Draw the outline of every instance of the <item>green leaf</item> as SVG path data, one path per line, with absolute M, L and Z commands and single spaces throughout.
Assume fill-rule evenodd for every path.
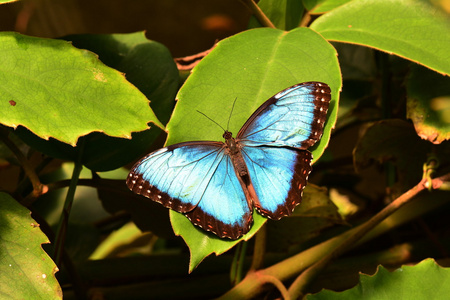
M 450 285 L 446 283 L 450 282 L 450 269 L 441 267 L 432 259 L 426 259 L 414 266 L 403 266 L 391 272 L 390 272 L 380 265 L 375 275 L 360 275 L 360 283 L 354 288 L 341 292 L 336 292 L 328 290 L 324 290 L 314 295 L 308 295 L 306 298 L 310 300 L 324 300 L 331 299 L 335 300 L 342 299 L 348 300 L 355 299 L 375 300 L 408 299 L 422 300 L 429 299 L 445 299 L 450 293 Z
M 133 248 L 133 241 L 143 236 L 142 232 L 134 223 L 130 222 L 108 235 L 98 246 L 94 252 L 90 255 L 89 260 L 98 260 L 106 258 L 110 256 L 113 257 L 117 253 L 123 248 Z M 150 245 L 146 244 L 146 248 Z
M 253 236 L 267 220 L 267 219 L 258 214 L 254 209 L 253 214 L 253 224 L 251 230 L 245 235 L 237 240 L 221 239 L 213 234 L 193 225 L 185 216 L 170 209 L 170 218 L 175 234 L 182 236 L 191 251 L 189 266 L 189 272 L 191 272 L 208 256 L 213 253 L 217 255 L 217 256 L 224 253 L 233 247 L 238 243 L 242 241 L 251 239 Z
M 42 249 L 41 244 L 50 242 L 40 229 L 38 224 L 30 217 L 30 212 L 25 208 L 16 202 L 12 197 L 5 193 L 0 192 L 0 247 L 1 251 L 0 260 L 0 298 L 5 299 L 62 299 L 62 291 L 54 275 L 58 269 L 52 260 Z
M 169 51 L 164 45 L 147 39 L 144 32 L 137 32 L 128 34 L 84 35 L 74 35 L 65 38 L 71 40 L 76 47 L 87 49 L 96 53 L 105 64 L 126 74 L 126 79 L 133 84 L 151 101 L 150 105 L 156 114 L 159 120 L 166 124 L 170 118 L 175 102 L 175 98 L 179 85 L 178 70 Z M 163 132 L 159 127 L 153 126 L 149 129 L 144 131 L 132 133 L 132 140 L 110 137 L 101 133 L 91 133 L 87 138 L 83 159 L 83 164 L 95 171 L 103 171 L 115 169 L 133 161 L 157 148 L 153 145 Z
M 127 81 L 121 73 L 102 64 L 92 52 L 78 49 L 64 41 L 38 38 L 7 32 L 0 34 L 0 50 L 2 54 L 0 68 L 0 79 L 2 83 L 0 90 L 0 108 L 2 112 L 0 123 L 15 128 L 21 124 L 43 139 L 54 138 L 70 145 L 75 145 L 79 137 L 95 131 L 103 132 L 109 136 L 131 138 L 131 132 L 144 130 L 148 128 L 147 122 L 152 122 L 161 127 L 163 127 L 149 107 L 147 98 Z
M 11 2 L 15 2 L 18 0 L 0 0 L 0 4 L 11 3 Z
M 417 134 L 422 138 L 430 141 L 433 143 L 438 144 L 445 140 L 450 139 L 450 79 L 430 70 L 417 66 L 415 66 L 410 73 L 407 84 L 408 97 L 407 102 L 407 117 L 413 121 Z
M 126 74 L 126 79 L 132 83 L 151 100 L 150 104 L 160 120 L 167 123 L 175 103 L 175 96 L 178 89 L 178 70 L 167 48 L 156 42 L 147 40 L 143 32 L 128 34 L 96 35 L 76 35 L 65 37 L 65 39 L 72 40 L 73 44 L 79 48 L 87 49 L 98 54 L 103 63 Z M 154 142 L 163 132 L 160 128 L 154 126 L 144 131 L 132 133 L 132 139 L 114 138 L 98 132 L 92 133 L 85 137 L 86 141 L 83 157 L 83 164 L 94 171 L 103 171 L 115 169 L 133 161 L 149 152 Z M 35 149 L 50 156 L 68 160 L 76 160 L 78 149 L 52 139 L 48 141 L 42 139 L 21 127 L 15 132 L 26 142 Z
M 450 49 L 450 19 L 447 15 L 431 4 L 425 1 L 417 0 L 361 0 L 351 2 L 339 7 L 320 17 L 311 24 L 311 28 L 317 31 L 327 40 L 357 44 L 370 47 L 411 60 L 441 73 L 450 74 L 450 61 L 448 57 L 448 49 Z
M 304 10 L 303 4 L 299 1 L 295 0 L 262 0 L 258 2 L 258 5 L 264 13 L 272 22 L 278 29 L 286 30 L 290 30 L 295 28 L 299 26 Z M 253 15 L 249 22 L 249 27 L 252 28 L 261 27 L 261 25 Z
M 329 11 L 350 1 L 352 0 L 303 0 L 303 3 L 305 7 L 309 12 L 311 14 L 321 14 Z
M 151 105 L 159 119 L 165 124 L 168 122 L 175 104 L 175 96 L 178 90 L 179 82 L 178 70 L 169 50 L 163 45 L 157 42 L 147 39 L 144 32 L 140 32 L 125 34 L 97 34 L 73 35 L 65 37 L 66 40 L 70 41 L 78 48 L 86 49 L 99 55 L 100 60 L 110 67 L 125 73 L 126 79 L 135 85 L 147 98 L 151 100 Z
M 297 83 L 308 81 L 321 81 L 328 84 L 332 91 L 332 100 L 322 139 L 312 150 L 315 159 L 319 158 L 328 143 L 331 129 L 336 121 L 338 93 L 341 87 L 340 71 L 334 48 L 319 35 L 308 28 L 299 28 L 289 32 L 273 29 L 264 28 L 246 31 L 219 42 L 212 52 L 199 63 L 178 94 L 178 102 L 171 119 L 167 126 L 169 134 L 167 145 L 186 141 L 201 140 L 223 141 L 223 130 L 202 115 L 197 110 L 203 113 L 225 128 L 229 122 L 229 131 L 236 133 L 252 113 L 266 100 L 281 90 Z M 243 239 L 248 240 L 266 220 L 254 212 L 254 224 L 250 233 L 238 240 L 234 241 L 216 238 L 197 229 L 181 214 L 171 211 L 171 220 L 175 233 L 183 237 L 191 250 L 191 270 L 205 257 L 212 253 L 222 253 Z M 235 107 L 230 119 L 231 108 L 236 97 Z

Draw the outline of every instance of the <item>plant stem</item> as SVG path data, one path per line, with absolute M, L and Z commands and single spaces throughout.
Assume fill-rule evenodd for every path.
M 305 13 L 302 18 L 299 24 L 299 27 L 307 27 L 307 26 L 311 21 L 311 13 L 310 15 L 309 11 L 305 11 Z
M 260 8 L 254 1 L 255 0 L 241 0 L 243 2 L 247 5 L 252 12 L 253 14 L 256 18 L 263 26 L 271 28 L 276 28 L 276 27 L 264 13 Z
M 69 188 L 66 197 L 62 213 L 58 225 L 53 251 L 53 257 L 55 262 L 57 266 L 60 266 L 64 245 L 68 224 L 71 209 L 73 202 L 76 189 L 79 177 L 82 169 L 82 165 L 81 160 L 84 151 L 85 139 L 80 139 L 80 143 L 77 161 L 75 163 Z
M 247 240 L 237 244 L 236 250 L 231 267 L 230 272 L 230 282 L 234 285 L 238 284 L 242 279 L 244 260 L 245 262 L 245 256 L 248 243 Z
M 264 224 L 262 228 L 256 233 L 254 251 L 252 262 L 252 264 L 249 271 L 255 271 L 261 268 L 262 268 L 264 259 L 265 249 L 266 244 L 267 228 L 266 224 Z
M 237 270 L 236 275 L 235 284 L 238 284 L 241 280 L 242 282 L 243 274 L 243 270 L 248 243 L 249 242 L 245 241 L 241 243 L 242 245 L 240 249 L 240 254 L 238 260 Z
M 291 299 L 287 289 L 286 288 L 280 280 L 273 276 L 271 276 L 258 273 L 260 272 L 255 272 L 256 276 L 258 277 L 258 281 L 260 281 L 264 284 L 265 283 L 270 283 L 276 287 L 284 300 L 289 300 Z

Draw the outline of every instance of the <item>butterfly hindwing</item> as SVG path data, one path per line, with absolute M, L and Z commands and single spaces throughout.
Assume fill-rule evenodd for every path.
M 307 82 L 292 86 L 276 94 L 259 107 L 246 122 L 239 132 L 236 138 L 240 140 L 245 140 L 248 146 L 266 145 L 273 146 L 286 146 L 307 149 L 318 141 L 322 134 L 329 104 L 331 98 L 330 89 L 325 83 L 315 82 Z
M 230 156 L 224 155 L 217 167 L 216 171 L 210 179 L 209 185 L 205 190 L 202 200 L 198 203 L 198 207 L 185 215 L 195 224 L 209 231 L 211 231 L 220 237 L 226 237 L 236 239 L 249 231 L 252 223 L 252 204 L 245 194 L 233 167 Z
M 256 192 L 258 200 L 254 199 L 254 205 L 261 214 L 275 220 L 279 220 L 281 217 L 290 215 L 295 207 L 301 202 L 302 194 L 303 190 L 306 185 L 309 173 L 311 172 L 311 162 L 312 156 L 310 152 L 293 148 L 269 147 L 251 147 L 247 146 L 242 149 L 243 156 L 249 172 L 252 184 Z
M 145 196 L 160 203 L 166 207 L 185 214 L 193 223 L 221 237 L 227 237 L 235 239 L 249 231 L 252 222 L 251 213 L 251 204 L 248 203 L 238 178 L 235 173 L 229 156 L 224 154 L 224 144 L 217 142 L 189 142 L 174 145 L 158 150 L 141 159 L 132 169 L 127 180 L 128 187 L 134 192 Z

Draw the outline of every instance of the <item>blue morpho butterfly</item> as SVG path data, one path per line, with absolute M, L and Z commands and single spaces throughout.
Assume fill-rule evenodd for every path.
M 215 141 L 196 141 L 179 143 L 158 150 L 146 156 L 134 165 L 127 179 L 127 185 L 134 192 L 149 198 L 167 207 L 183 214 L 194 224 L 223 238 L 237 239 L 249 231 L 253 221 L 252 214 L 254 207 L 263 216 L 276 220 L 291 214 L 295 206 L 299 204 L 311 169 L 312 154 L 307 149 L 313 145 L 321 138 L 331 96 L 329 85 L 318 82 L 307 82 L 292 86 L 276 94 L 260 106 L 245 123 L 234 139 L 227 129 L 223 135 L 226 143 Z

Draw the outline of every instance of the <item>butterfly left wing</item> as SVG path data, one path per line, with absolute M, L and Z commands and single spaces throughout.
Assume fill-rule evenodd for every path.
M 219 236 L 235 239 L 249 231 L 252 222 L 251 211 L 251 205 L 246 198 L 240 182 L 236 176 L 229 155 L 225 154 L 225 144 L 217 142 L 189 142 L 173 145 L 156 151 L 143 158 L 132 168 L 127 179 L 127 185 L 133 192 L 140 194 L 160 203 L 166 207 L 185 214 L 194 224 L 214 233 Z
M 321 138 L 329 104 L 331 97 L 331 90 L 327 84 L 319 82 L 305 82 L 290 87 L 278 93 L 269 99 L 256 110 L 243 126 L 237 135 L 236 139 L 245 141 L 248 146 L 257 146 L 261 145 L 274 146 L 286 146 L 306 149 L 313 145 Z

